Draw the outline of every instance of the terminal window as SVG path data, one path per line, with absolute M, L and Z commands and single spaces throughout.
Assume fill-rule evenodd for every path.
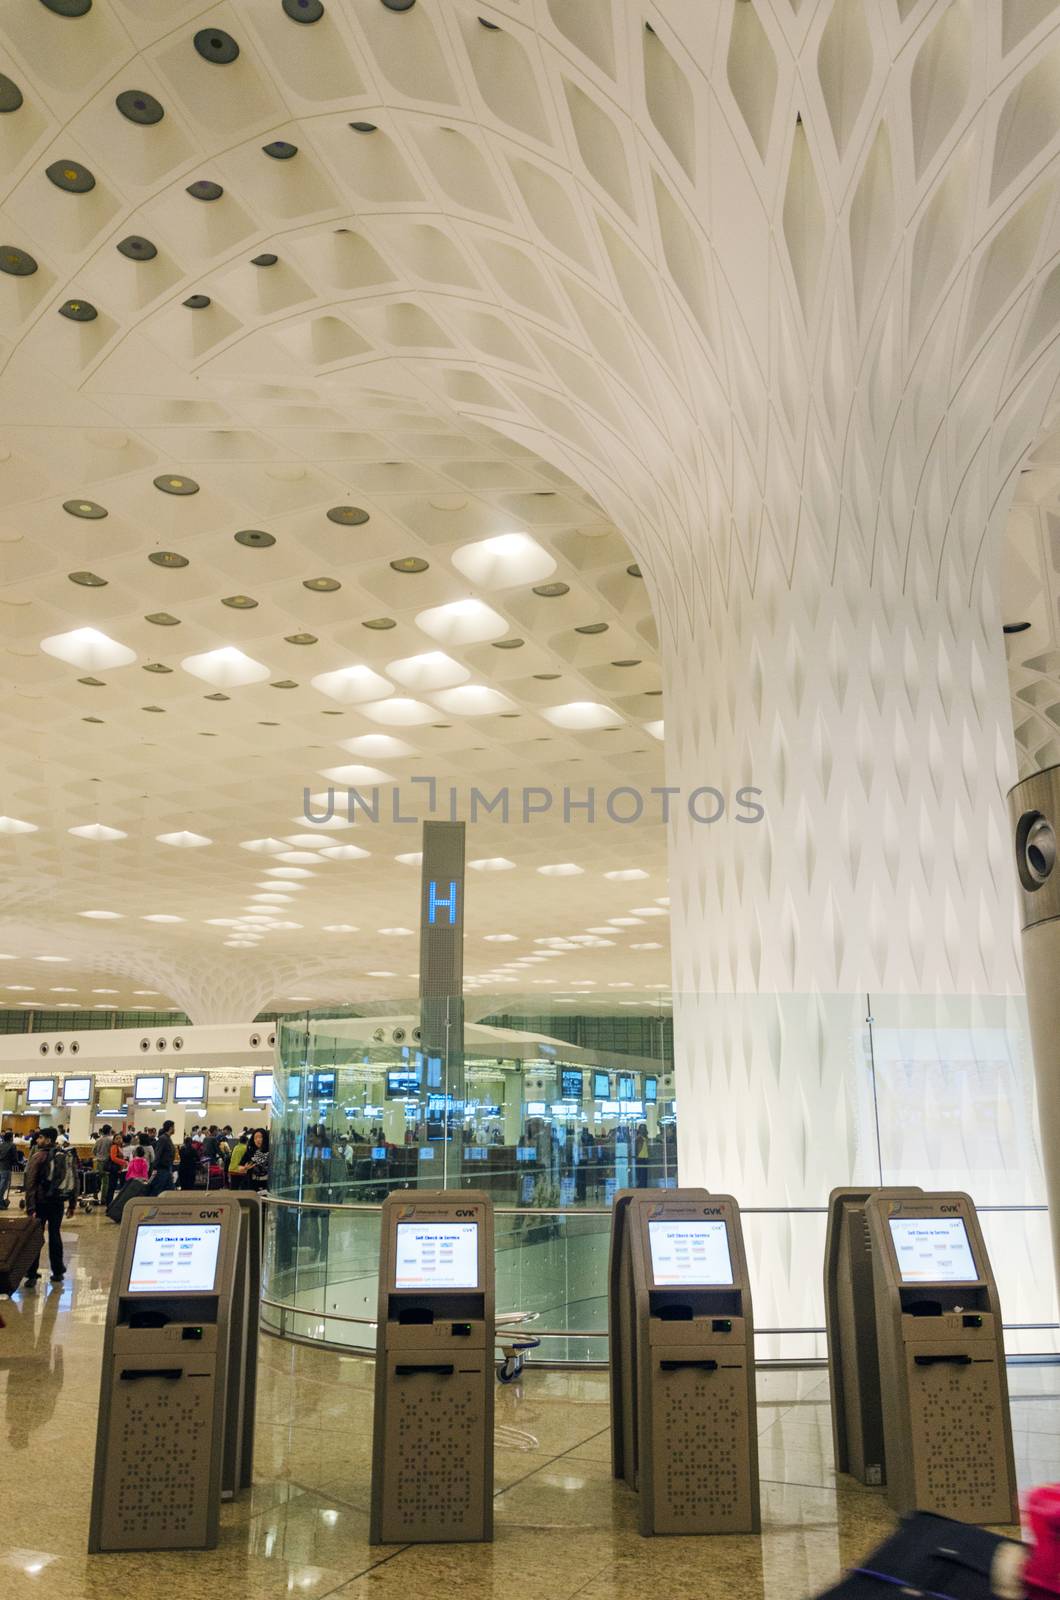
M 478 1285 L 478 1226 L 476 1222 L 455 1223 L 397 1223 L 395 1288 L 452 1289 L 476 1289 Z
M 975 1282 L 979 1279 L 972 1253 L 965 1223 L 961 1218 L 922 1217 L 918 1218 L 890 1218 L 889 1223 L 902 1282 L 911 1283 Z
M 679 1285 L 711 1286 L 716 1285 L 731 1286 L 734 1282 L 728 1239 L 727 1225 L 724 1220 L 675 1219 L 671 1220 L 649 1220 L 648 1226 L 653 1278 L 656 1287 Z

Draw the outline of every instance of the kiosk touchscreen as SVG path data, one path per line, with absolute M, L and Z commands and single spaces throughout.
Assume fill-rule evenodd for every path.
M 824 1291 L 834 1452 L 837 1470 L 851 1475 L 868 1486 L 881 1486 L 886 1480 L 886 1469 L 875 1309 L 873 1255 L 864 1207 L 872 1193 L 900 1197 L 922 1193 L 918 1188 L 868 1189 L 834 1189 L 830 1195 L 824 1273 Z
M 926 1193 L 900 1197 L 885 1191 L 870 1197 L 865 1206 L 874 1257 L 874 1290 L 889 1501 L 897 1511 L 923 1510 L 966 1522 L 1006 1523 L 1018 1520 L 1017 1501 L 1000 1302 L 973 1202 L 961 1193 Z
M 176 1195 L 157 1199 L 135 1198 L 124 1209 L 106 1323 L 89 1545 L 89 1551 L 210 1548 L 217 1543 L 228 1407 L 236 1286 L 240 1279 L 240 1207 Z
M 733 1199 L 699 1190 L 637 1191 L 620 1192 L 614 1207 L 609 1291 L 613 1470 L 639 1492 L 642 1534 L 756 1532 L 760 1527 L 752 1308 L 738 1207 Z
M 418 1191 L 410 1204 L 407 1190 L 391 1194 L 383 1204 L 378 1309 L 370 1542 L 393 1543 L 490 1540 L 492 1536 L 494 1345 L 495 1341 L 493 1218 L 492 1201 L 481 1191 Z

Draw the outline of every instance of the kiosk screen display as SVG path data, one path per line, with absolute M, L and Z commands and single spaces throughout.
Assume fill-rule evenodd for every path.
M 454 1223 L 397 1223 L 395 1288 L 472 1289 L 478 1288 L 478 1226 L 476 1222 Z
M 677 1219 L 671 1220 L 648 1220 L 653 1279 L 656 1287 L 676 1285 L 733 1285 L 734 1281 L 726 1223 L 722 1220 Z
M 177 1104 L 205 1105 L 207 1100 L 207 1077 L 205 1073 L 177 1073 L 174 1078 L 173 1101 Z
M 26 1093 L 25 1097 L 27 1106 L 49 1106 L 54 1103 L 56 1080 L 52 1077 L 45 1078 L 30 1078 L 27 1083 Z
M 610 1095 L 610 1073 L 597 1071 L 593 1073 L 593 1099 L 608 1099 Z
M 221 1233 L 221 1223 L 199 1224 L 142 1224 L 138 1226 L 127 1292 L 132 1294 L 185 1293 L 209 1293 L 214 1290 Z
M 578 1099 L 582 1098 L 584 1077 L 582 1071 L 575 1069 L 569 1069 L 563 1068 L 561 1072 L 561 1096 L 565 1099 L 571 1098 Z
M 63 1104 L 68 1107 L 89 1105 L 91 1098 L 93 1080 L 91 1076 L 67 1077 L 63 1085 Z
M 136 1077 L 134 1087 L 134 1102 L 139 1105 L 160 1105 L 164 1103 L 166 1095 L 166 1079 L 164 1075 L 141 1075 Z
M 889 1222 L 900 1274 L 904 1283 L 976 1282 L 979 1276 L 972 1253 L 965 1223 L 960 1217 L 922 1217 L 918 1218 L 890 1218 Z

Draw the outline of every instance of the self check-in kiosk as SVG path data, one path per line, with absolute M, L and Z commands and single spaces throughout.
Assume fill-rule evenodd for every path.
M 482 1191 L 438 1191 L 394 1192 L 382 1207 L 373 1448 L 370 1543 L 394 1543 L 491 1540 L 493 1535 L 493 1458 L 495 1321 L 493 1207 Z
M 895 1197 L 922 1193 L 914 1187 L 883 1190 L 841 1188 L 830 1193 L 825 1260 L 824 1285 L 832 1423 L 836 1469 L 872 1487 L 886 1482 L 885 1448 L 876 1323 L 872 1244 L 864 1207 L 871 1194 L 880 1193 Z
M 874 1287 L 889 1501 L 899 1513 L 919 1509 L 966 1522 L 1006 1523 L 1018 1520 L 1017 1498 L 999 1297 L 973 1203 L 966 1194 L 928 1193 L 897 1197 L 884 1192 L 868 1198 L 866 1209 L 874 1255 Z
M 614 1205 L 609 1276 L 609 1334 L 611 1346 L 612 1468 L 639 1493 L 641 1533 L 646 1534 L 757 1532 L 760 1526 L 752 1307 L 738 1206 L 732 1197 L 691 1190 L 620 1192 Z
M 89 1552 L 215 1547 L 227 1449 L 234 1424 L 229 1389 L 245 1328 L 245 1308 L 236 1301 L 245 1291 L 246 1271 L 240 1272 L 243 1208 L 205 1195 L 133 1199 L 124 1210 L 106 1323 L 89 1542 Z

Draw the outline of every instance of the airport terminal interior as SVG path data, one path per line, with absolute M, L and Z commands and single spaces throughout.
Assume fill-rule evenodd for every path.
M 624 1600 L 657 1586 L 680 1600 L 1060 1596 L 1060 0 L 0 0 L 0 1576 L 10 1596 L 275 1595 Z

